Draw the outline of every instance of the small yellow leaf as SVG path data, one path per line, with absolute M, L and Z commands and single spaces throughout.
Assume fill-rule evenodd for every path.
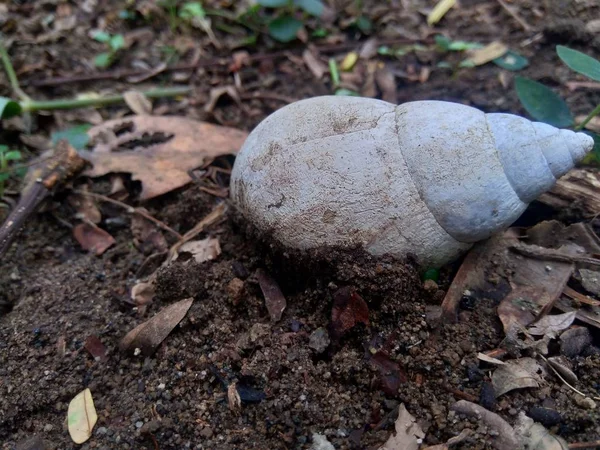
M 67 423 L 70 436 L 73 441 L 77 444 L 83 443 L 89 439 L 97 420 L 97 414 L 94 405 L 90 389 L 86 388 L 71 400 L 68 409 Z
M 440 0 L 429 14 L 427 18 L 427 22 L 430 26 L 435 24 L 440 21 L 447 12 L 456 4 L 456 0 Z
M 482 65 L 494 60 L 504 55 L 508 51 L 508 47 L 500 41 L 495 41 L 482 48 L 473 50 L 469 52 L 469 60 L 476 66 Z
M 140 92 L 135 90 L 131 90 L 124 93 L 123 96 L 126 103 L 133 112 L 138 115 L 147 115 L 151 114 L 152 110 L 152 105 L 151 101 Z
M 344 59 L 340 65 L 341 70 L 345 71 L 349 71 L 353 68 L 357 61 L 359 57 L 358 53 L 354 52 L 351 52 L 346 55 Z

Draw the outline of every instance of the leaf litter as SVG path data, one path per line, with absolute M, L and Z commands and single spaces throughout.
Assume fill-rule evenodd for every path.
M 68 407 L 67 420 L 68 430 L 72 440 L 77 444 L 81 444 L 85 442 L 91 437 L 93 429 L 96 423 L 98 418 L 90 389 L 86 388 L 71 400 Z

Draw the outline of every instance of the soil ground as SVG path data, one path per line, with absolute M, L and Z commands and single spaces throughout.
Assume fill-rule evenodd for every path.
M 431 320 L 428 311 L 440 303 L 444 292 L 426 291 L 412 262 L 370 257 L 359 251 L 288 258 L 255 237 L 229 215 L 203 235 L 219 237 L 222 253 L 213 262 L 176 264 L 159 272 L 157 296 L 142 313 L 129 302 L 129 292 L 147 255 L 133 244 L 128 215 L 118 208 L 102 204 L 103 224 L 118 242 L 100 257 L 82 251 L 65 224 L 75 214 L 59 193 L 49 206 L 31 219 L 0 265 L 0 448 L 11 449 L 36 435 L 43 439 L 47 449 L 278 449 L 311 448 L 314 432 L 326 436 L 336 449 L 370 449 L 379 447 L 391 432 L 400 402 L 419 420 L 427 444 L 442 443 L 469 427 L 475 432 L 456 449 L 490 449 L 495 436 L 482 424 L 450 412 L 448 407 L 463 397 L 478 402 L 490 379 L 479 367 L 476 353 L 499 348 L 504 337 L 494 299 L 480 298 L 460 312 L 461 323 L 443 325 Z M 566 81 L 578 79 L 558 61 L 553 46 L 564 43 L 597 56 L 600 51 L 598 38 L 584 32 L 586 23 L 600 14 L 595 1 L 512 2 L 512 6 L 532 29 L 525 30 L 495 1 L 464 1 L 433 32 L 425 26 L 422 11 L 435 2 L 386 2 L 387 14 L 382 14 L 380 2 L 363 2 L 362 13 L 372 19 L 377 37 L 424 40 L 439 32 L 456 39 L 485 42 L 500 40 L 529 58 L 531 64 L 521 73 L 558 89 L 578 115 L 587 112 L 600 101 L 600 90 L 566 90 Z M 105 24 L 115 33 L 137 28 L 118 18 L 119 2 L 43 2 L 8 2 L 9 19 L 2 26 L 7 37 L 14 40 L 10 53 L 25 85 L 51 76 L 95 72 L 88 59 L 103 47 L 85 36 L 88 30 Z M 165 114 L 178 114 L 249 130 L 283 103 L 268 93 L 293 100 L 332 92 L 329 81 L 317 80 L 298 59 L 304 44 L 289 44 L 289 55 L 246 67 L 240 73 L 248 92 L 259 97 L 245 100 L 246 112 L 234 101 L 221 99 L 212 113 L 202 110 L 212 87 L 234 84 L 226 64 L 179 75 L 198 89 L 192 100 L 156 102 Z M 436 62 L 460 57 L 435 54 L 423 61 L 413 55 L 383 61 L 397 76 L 398 102 L 421 99 L 457 100 L 488 112 L 503 111 L 524 114 L 512 87 L 513 74 L 493 65 L 454 72 L 436 68 Z M 488 406 L 512 425 L 519 412 L 542 406 L 559 411 L 562 419 L 550 429 L 571 443 L 600 440 L 599 412 L 579 406 L 565 384 L 549 377 L 542 388 L 513 391 Z M 193 29 L 190 34 L 170 32 L 165 21 L 143 24 L 150 33 L 118 62 L 115 68 L 130 69 L 142 57 L 151 67 L 161 62 L 161 47 L 180 45 L 203 58 L 229 55 L 229 49 L 215 50 L 203 33 Z M 117 348 L 125 333 L 172 302 L 193 296 L 194 302 L 188 314 L 151 357 L 126 355 Z M 151 214 L 184 234 L 222 201 L 193 184 L 143 204 Z M 360 324 L 320 353 L 308 344 L 315 329 L 329 327 L 334 294 L 342 287 L 353 287 L 369 306 L 369 326 Z M 68 403 L 86 386 L 91 390 L 99 417 L 91 439 L 79 447 L 71 442 L 65 426 Z M 99 115 L 102 120 L 125 114 L 123 106 L 101 110 L 40 115 L 30 125 L 35 134 L 47 137 L 52 130 Z M 34 97 L 74 96 L 81 91 L 123 90 L 132 85 L 124 81 L 107 80 L 25 89 Z M 276 279 L 288 301 L 281 321 L 271 322 L 255 274 L 262 268 Z M 581 389 L 599 394 L 600 355 L 573 357 L 572 362 Z M 57 37 L 46 36 L 42 18 L 53 14 L 55 19 L 75 14 L 76 28 Z M 247 388 L 246 400 L 260 392 L 265 397 L 257 402 L 244 401 L 239 413 L 229 408 L 227 388 L 232 382 Z M 340 14 L 333 43 L 351 44 L 361 36 L 354 31 L 337 29 L 356 12 L 336 1 Z M 109 349 L 106 361 L 96 361 L 83 346 L 89 336 L 95 336 Z M 27 124 L 13 120 L 2 132 L 2 140 L 14 143 Z M 439 289 L 446 290 L 460 262 L 443 269 Z M 433 67 L 427 81 L 420 82 L 409 75 L 423 67 Z M 277 51 L 267 40 L 260 40 L 250 53 Z M 231 283 L 235 278 L 244 282 L 240 295 L 232 295 Z M 88 182 L 93 191 L 105 192 L 108 186 L 97 180 Z M 383 362 L 372 361 L 377 350 L 389 355 Z M 178 74 L 163 74 L 159 80 L 168 85 Z M 386 375 L 384 367 L 393 361 L 399 370 Z M 225 0 L 210 6 L 232 8 Z

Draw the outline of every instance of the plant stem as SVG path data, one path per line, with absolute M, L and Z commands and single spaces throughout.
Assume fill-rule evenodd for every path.
M 15 94 L 23 101 L 28 101 L 30 96 L 27 96 L 21 88 L 9 56 L 2 42 L 0 42 L 0 57 L 5 70 L 11 85 L 11 87 Z
M 34 112 L 42 110 L 49 110 L 72 109 L 93 106 L 95 107 L 121 103 L 125 100 L 122 94 L 96 98 L 66 99 L 52 100 L 46 101 L 28 100 L 19 102 L 23 112 Z M 193 88 L 184 86 L 182 87 L 175 87 L 155 89 L 141 93 L 148 98 L 156 98 L 171 97 L 190 93 Z
M 600 104 L 598 104 L 589 114 L 585 119 L 583 119 L 585 120 L 575 127 L 575 130 L 580 130 L 584 128 L 592 119 L 593 118 L 599 114 L 600 114 Z

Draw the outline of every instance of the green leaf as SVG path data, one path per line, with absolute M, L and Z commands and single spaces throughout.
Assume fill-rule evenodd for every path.
M 0 183 L 2 183 L 10 178 L 10 173 L 8 172 L 0 172 Z
M 201 3 L 199 2 L 186 2 L 181 8 L 179 12 L 179 16 L 183 19 L 204 18 L 206 17 L 206 13 Z
M 542 84 L 530 79 L 517 76 L 515 79 L 515 86 L 518 97 L 521 103 L 528 113 L 536 120 L 547 123 L 556 127 L 567 127 L 573 124 L 573 117 L 565 101 L 550 89 Z
M 4 159 L 8 161 L 8 160 L 17 161 L 15 160 L 20 160 L 22 157 L 21 152 L 16 150 L 12 150 L 7 152 L 4 154 Z
M 120 19 L 127 20 L 135 20 L 136 16 L 136 13 L 133 11 L 125 10 L 121 10 L 120 12 L 119 10 L 118 16 Z
M 586 131 L 582 131 L 591 136 L 594 140 L 594 146 L 591 152 L 587 154 L 581 163 L 584 164 L 592 164 L 597 166 L 600 165 L 600 135 L 592 132 Z
M 423 280 L 432 280 L 436 282 L 438 281 L 439 277 L 439 271 L 440 270 L 431 268 L 426 271 L 423 275 Z
M 0 118 L 8 118 L 13 117 L 21 113 L 21 107 L 19 103 L 15 101 L 5 97 L 0 97 Z
M 282 7 L 286 6 L 290 4 L 290 0 L 256 0 L 256 4 L 266 7 L 275 8 Z
M 125 44 L 124 37 L 122 34 L 118 34 L 113 36 L 110 40 L 109 44 L 111 48 L 113 51 L 117 51 L 123 48 Z
M 510 50 L 503 55 L 503 56 L 493 60 L 494 63 L 500 67 L 512 71 L 517 71 L 522 69 L 529 65 L 529 60 L 516 52 Z
M 481 48 L 483 48 L 482 44 L 476 42 L 458 41 L 453 41 L 446 37 L 442 35 L 436 35 L 434 38 L 436 44 L 441 50 L 446 51 L 463 51 Z
M 71 146 L 77 150 L 81 150 L 85 148 L 89 141 L 89 137 L 87 132 L 92 126 L 88 124 L 80 124 L 64 130 L 59 131 L 52 133 L 51 137 L 51 141 L 54 146 L 61 140 L 65 139 L 69 142 Z
M 286 43 L 295 39 L 298 32 L 302 26 L 302 22 L 290 16 L 283 16 L 273 20 L 268 24 L 269 34 L 278 41 Z
M 330 74 L 332 81 L 333 86 L 338 86 L 340 82 L 340 77 L 337 65 L 335 59 L 331 58 L 330 58 L 328 62 Z
M 372 32 L 373 27 L 372 23 L 368 17 L 364 16 L 359 16 L 356 21 L 355 24 L 360 31 L 364 34 L 368 34 Z
M 360 94 L 354 91 L 348 89 L 342 88 L 336 90 L 335 93 L 336 96 L 353 96 L 358 97 L 361 95 Z
M 316 17 L 320 17 L 324 11 L 324 7 L 323 3 L 319 0 L 294 0 L 294 4 L 309 14 Z
M 92 38 L 98 42 L 107 43 L 109 42 L 111 38 L 110 34 L 106 32 L 101 30 L 96 31 L 92 33 Z
M 318 38 L 322 38 L 326 37 L 329 33 L 329 32 L 326 28 L 320 27 L 316 29 L 311 33 L 312 37 Z
M 569 68 L 594 80 L 600 81 L 600 61 L 583 53 L 564 46 L 558 45 L 556 48 L 557 53 L 560 58 Z
M 98 54 L 94 59 L 94 65 L 99 68 L 107 68 L 112 64 L 113 60 L 113 53 L 106 52 L 104 53 Z

